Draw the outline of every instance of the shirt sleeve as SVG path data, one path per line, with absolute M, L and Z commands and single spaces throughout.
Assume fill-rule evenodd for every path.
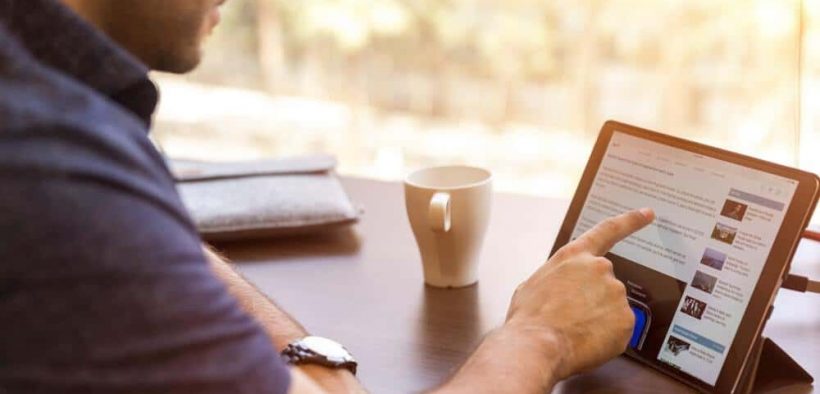
M 45 128 L 0 134 L 0 321 L 3 327 L 0 337 L 0 392 L 167 393 L 286 393 L 291 375 L 261 327 L 243 311 L 211 271 L 200 248 L 200 240 L 181 205 L 163 163 L 143 135 L 123 133 L 112 137 L 80 129 Z

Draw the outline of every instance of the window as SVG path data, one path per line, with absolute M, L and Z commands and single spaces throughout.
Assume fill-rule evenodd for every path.
M 187 76 L 156 75 L 164 93 L 157 119 L 156 135 L 170 155 L 209 159 L 238 159 L 328 152 L 339 157 L 341 173 L 396 180 L 418 167 L 444 163 L 468 163 L 487 167 L 496 173 L 496 189 L 566 198 L 573 193 L 597 132 L 605 119 L 615 119 L 809 170 L 820 170 L 820 54 L 820 0 L 588 0 L 571 2 L 452 0 L 231 0 L 225 8 L 225 19 L 206 47 L 206 60 L 199 70 Z

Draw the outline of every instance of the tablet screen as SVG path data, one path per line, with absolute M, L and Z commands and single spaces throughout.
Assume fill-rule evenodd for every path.
M 630 342 L 631 351 L 644 359 L 664 363 L 711 386 L 715 385 L 739 326 L 798 185 L 797 181 L 616 131 L 611 138 L 572 233 L 572 240 L 607 217 L 640 207 L 652 207 L 656 213 L 656 222 L 616 245 L 608 256 L 613 260 L 616 276 L 626 284 L 631 305 L 636 317 L 636 327 Z

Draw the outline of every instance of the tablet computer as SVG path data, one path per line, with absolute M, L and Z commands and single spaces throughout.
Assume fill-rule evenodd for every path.
M 755 340 L 760 336 L 775 296 L 817 201 L 820 180 L 813 174 L 609 120 L 603 127 L 556 240 L 552 253 L 605 218 L 633 209 L 648 207 L 655 209 L 656 221 L 617 244 L 606 256 L 612 261 L 616 277 L 625 284 L 636 323 L 626 354 L 703 392 L 730 393 L 735 391 Z

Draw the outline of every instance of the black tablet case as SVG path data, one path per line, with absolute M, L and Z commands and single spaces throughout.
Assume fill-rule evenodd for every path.
M 767 392 L 798 384 L 811 385 L 814 381 L 813 377 L 770 338 L 761 336 L 754 344 L 746 366 L 741 374 L 741 378 L 737 393 L 743 394 Z M 773 311 L 773 307 L 767 312 L 766 321 L 770 317 Z
M 766 337 L 761 336 L 753 348 L 747 366 L 741 374 L 741 382 L 736 392 L 743 394 L 766 392 L 797 384 L 810 385 L 814 380 L 812 376 L 773 341 Z

